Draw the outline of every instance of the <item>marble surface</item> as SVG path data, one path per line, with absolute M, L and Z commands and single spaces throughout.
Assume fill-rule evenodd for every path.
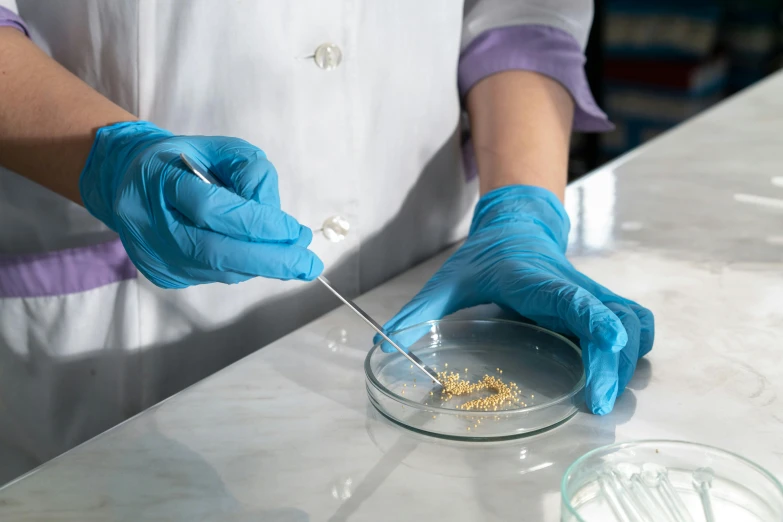
M 557 520 L 560 515 L 559 482 L 566 467 L 580 455 L 597 446 L 630 439 L 669 438 L 697 441 L 739 452 L 783 478 L 783 95 L 783 75 L 779 74 L 607 166 L 568 189 L 568 208 L 573 220 L 570 255 L 578 267 L 607 286 L 650 307 L 657 316 L 657 344 L 610 415 L 600 418 L 582 413 L 553 431 L 518 441 L 488 444 L 446 442 L 410 433 L 381 418 L 367 402 L 362 365 L 371 335 L 366 326 L 344 307 L 333 312 L 0 490 L 0 521 L 248 521 Z M 375 317 L 387 319 L 418 289 L 443 259 L 433 259 L 357 300 Z

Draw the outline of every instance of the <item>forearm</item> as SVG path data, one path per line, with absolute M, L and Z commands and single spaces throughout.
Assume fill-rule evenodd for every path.
M 78 187 L 79 176 L 85 164 L 97 129 L 116 122 L 133 120 L 137 118 L 105 98 L 46 55 L 17 29 L 0 27 L 0 133 L 0 165 L 5 167 L 80 204 L 81 200 Z
M 520 70 L 509 70 L 486 77 L 471 88 L 467 96 L 467 103 L 470 119 L 472 140 L 479 172 L 480 190 L 482 194 L 503 186 L 515 184 L 531 185 L 546 188 L 563 200 L 566 185 L 570 137 L 574 112 L 574 102 L 567 90 L 558 82 L 539 73 Z

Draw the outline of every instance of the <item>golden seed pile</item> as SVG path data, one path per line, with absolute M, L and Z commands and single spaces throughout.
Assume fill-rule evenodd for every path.
M 515 382 L 504 383 L 500 378 L 484 374 L 483 378 L 476 382 L 471 382 L 465 379 L 460 379 L 459 373 L 443 371 L 436 374 L 443 387 L 440 397 L 444 400 L 449 400 L 454 396 L 461 396 L 485 390 L 493 391 L 492 395 L 475 399 L 458 406 L 459 409 L 470 410 L 497 411 L 499 407 L 508 406 L 520 402 L 519 397 L 520 392 Z

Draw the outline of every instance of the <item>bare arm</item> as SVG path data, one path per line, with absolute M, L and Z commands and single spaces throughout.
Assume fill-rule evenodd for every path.
M 0 27 L 0 164 L 77 203 L 82 204 L 78 186 L 79 176 L 85 164 L 97 129 L 109 124 L 138 119 L 101 95 L 46 55 L 20 31 L 12 28 Z
M 467 102 L 471 125 L 471 131 L 479 172 L 481 194 L 506 185 L 516 184 L 531 185 L 546 188 L 563 200 L 566 185 L 570 135 L 574 111 L 574 102 L 564 87 L 556 81 L 538 73 L 519 70 L 511 70 L 489 76 L 477 83 L 468 93 Z

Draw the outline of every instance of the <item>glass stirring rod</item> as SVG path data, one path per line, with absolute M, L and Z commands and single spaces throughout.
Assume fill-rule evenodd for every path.
M 390 345 L 409 360 L 415 366 L 427 374 L 430 379 L 442 386 L 435 371 L 422 362 L 419 357 L 409 351 L 405 351 L 386 334 L 383 329 L 375 320 L 352 301 L 337 291 L 325 277 L 319 275 L 317 279 L 339 299 L 370 326 Z M 315 232 L 322 232 L 327 239 L 332 242 L 338 242 L 345 238 L 349 228 L 348 221 L 338 216 L 334 216 L 326 220 L 321 228 Z M 221 185 L 215 176 L 208 172 L 201 171 L 183 152 L 179 157 L 190 172 L 206 183 L 211 184 Z

